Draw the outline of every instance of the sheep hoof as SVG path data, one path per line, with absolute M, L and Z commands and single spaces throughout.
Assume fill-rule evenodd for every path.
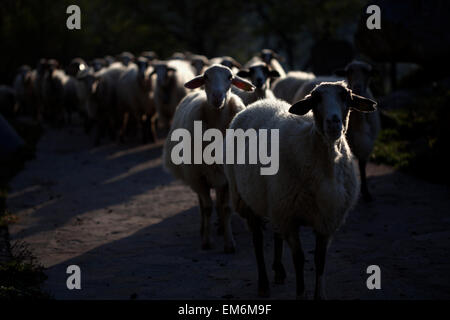
M 263 298 L 269 298 L 270 296 L 270 288 L 268 287 L 262 287 L 264 288 L 259 287 L 258 290 L 258 297 Z

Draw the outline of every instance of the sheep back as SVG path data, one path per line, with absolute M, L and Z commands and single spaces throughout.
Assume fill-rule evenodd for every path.
M 225 171 L 229 184 L 232 206 L 238 211 L 241 201 L 251 208 L 255 215 L 270 218 L 276 227 L 283 233 L 288 231 L 294 225 L 306 225 L 311 226 L 318 232 L 325 235 L 330 235 L 342 224 L 348 211 L 354 204 L 357 198 L 359 187 L 351 154 L 345 139 L 342 139 L 340 154 L 332 161 L 328 160 L 326 150 L 317 143 L 318 136 L 314 128 L 314 121 L 311 113 L 302 117 L 293 115 L 288 112 L 290 105 L 281 100 L 261 100 L 249 106 L 236 116 L 230 125 L 230 129 L 279 129 L 279 172 L 274 175 L 260 175 L 261 164 L 249 165 L 239 165 L 225 164 Z M 246 141 L 246 153 L 248 153 L 248 141 Z

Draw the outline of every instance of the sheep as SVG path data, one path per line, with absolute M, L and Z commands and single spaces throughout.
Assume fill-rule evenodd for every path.
M 272 89 L 275 96 L 276 97 L 285 101 L 289 103 L 293 103 L 295 95 L 299 88 L 306 82 L 315 78 L 314 74 L 301 71 L 291 71 L 283 78 L 277 79 L 273 84 Z
M 118 55 L 118 59 L 124 66 L 128 66 L 129 64 L 135 60 L 135 58 L 133 54 L 129 52 L 125 51 Z
M 154 71 L 151 73 L 156 75 L 157 78 L 155 88 L 154 99 L 157 112 L 158 124 L 167 129 L 170 125 L 170 123 L 178 103 L 188 94 L 188 89 L 183 85 L 195 76 L 194 71 L 189 62 L 176 59 L 174 60 L 153 62 Z
M 151 134 L 148 138 L 148 130 L 150 127 L 150 121 L 155 114 L 154 94 L 153 90 L 154 86 L 152 76 L 153 67 L 149 67 L 148 60 L 143 57 L 139 57 L 137 61 L 137 65 L 133 65 L 126 70 L 119 78 L 117 87 L 118 105 L 124 115 L 122 128 L 120 132 L 120 138 L 123 139 L 129 117 L 131 116 L 142 130 L 142 139 L 145 144 L 149 137 L 150 141 L 154 141 L 154 128 L 153 124 Z
M 280 76 L 280 78 L 284 78 L 286 75 L 286 73 L 283 68 L 279 62 L 279 61 L 283 61 L 284 59 L 274 51 L 270 49 L 264 49 L 259 53 L 259 57 L 274 70 L 278 72 Z
M 286 275 L 281 259 L 283 239 L 287 241 L 291 249 L 296 272 L 297 298 L 305 298 L 305 292 L 303 274 L 304 258 L 298 234 L 300 225 L 312 227 L 316 235 L 316 246 L 315 253 L 316 275 L 315 299 L 325 298 L 324 283 L 324 269 L 326 252 L 332 236 L 344 221 L 347 214 L 356 202 L 359 190 L 353 159 L 344 134 L 347 127 L 349 111 L 371 112 L 375 110 L 376 102 L 354 94 L 342 83 L 322 83 L 313 90 L 310 95 L 292 105 L 281 100 L 273 99 L 260 100 L 249 106 L 243 111 L 237 114 L 230 125 L 230 129 L 253 129 L 257 131 L 262 128 L 279 130 L 279 169 L 276 175 L 260 175 L 261 165 L 232 164 L 228 161 L 223 167 L 228 181 L 231 203 L 234 210 L 246 219 L 252 233 L 258 268 L 258 292 L 261 297 L 270 295 L 269 283 L 265 267 L 263 245 L 262 221 L 267 218 L 272 221 L 275 230 L 274 241 L 275 253 L 273 267 L 275 274 L 275 282 L 282 283 Z M 249 145 L 247 141 L 244 152 L 248 153 Z
M 114 62 L 108 67 L 101 70 L 94 75 L 98 79 L 95 85 L 93 96 L 94 104 L 97 110 L 93 110 L 95 121 L 97 125 L 97 131 L 95 141 L 95 145 L 99 144 L 106 130 L 108 130 L 111 138 L 113 138 L 119 125 L 120 121 L 117 105 L 117 85 L 121 75 L 128 69 L 121 62 Z
M 358 160 L 361 182 L 361 193 L 365 201 L 371 201 L 372 197 L 367 187 L 366 170 L 366 165 L 374 147 L 375 142 L 380 130 L 380 113 L 378 111 L 368 114 L 350 113 L 349 126 L 347 133 L 347 140 L 353 153 Z M 339 70 L 335 73 L 346 78 L 350 89 L 357 94 L 367 98 L 374 99 L 369 87 L 370 80 L 373 70 L 370 64 L 360 61 L 355 60 L 347 65 L 344 70 Z
M 93 119 L 92 120 L 91 99 L 92 89 L 96 80 L 93 69 L 89 67 L 80 68 L 76 76 L 68 76 L 67 80 L 64 84 L 64 94 L 63 101 L 64 107 L 69 117 L 69 121 L 70 123 L 71 112 L 75 111 L 82 117 L 85 132 L 89 132 Z
M 31 68 L 27 65 L 22 65 L 18 70 L 15 77 L 13 81 L 13 87 L 16 93 L 17 103 L 17 111 L 24 114 L 31 114 L 31 110 L 32 104 L 30 88 L 27 85 L 27 79 L 31 73 Z
M 312 79 L 306 81 L 299 87 L 297 91 L 293 97 L 292 103 L 299 100 L 303 99 L 306 96 L 319 84 L 323 82 L 337 82 L 345 80 L 344 78 L 335 76 L 319 76 Z
M 191 64 L 195 71 L 195 75 L 199 75 L 203 73 L 205 69 L 209 66 L 210 63 L 207 57 L 202 55 L 191 55 L 189 58 L 191 62 Z
M 145 58 L 150 62 L 157 59 L 158 58 L 157 54 L 153 51 L 143 51 L 140 55 L 140 56 Z
M 229 56 L 224 56 L 220 57 L 217 57 L 210 59 L 210 64 L 220 64 L 225 66 L 229 68 L 233 71 L 233 74 L 236 74 L 242 67 L 242 65 L 233 58 Z
M 93 68 L 94 72 L 97 72 L 101 70 L 102 68 L 107 67 L 108 64 L 105 59 L 101 58 L 97 58 L 93 60 L 92 60 L 89 65 Z
M 54 126 L 61 126 L 64 122 L 64 87 L 69 78 L 69 77 L 63 70 L 58 68 L 59 64 L 56 60 L 51 59 L 47 61 L 45 74 L 42 80 L 42 95 L 44 111 L 44 115 Z M 71 109 L 67 109 L 68 117 L 70 122 Z
M 25 75 L 25 91 L 28 97 L 32 104 L 32 115 L 39 123 L 42 119 L 42 113 L 44 112 L 43 89 L 43 81 L 47 71 L 47 60 L 43 58 L 38 61 L 35 69 Z
M 227 67 L 216 64 L 207 69 L 204 74 L 196 77 L 184 85 L 190 89 L 194 89 L 204 86 L 205 90 L 198 90 L 187 95 L 180 103 L 175 113 L 169 135 L 170 138 L 173 132 L 180 128 L 187 129 L 193 136 L 194 130 L 194 121 L 201 121 L 205 127 L 219 129 L 223 134 L 236 113 L 246 108 L 241 99 L 230 91 L 231 84 L 249 92 L 254 89 L 253 85 L 245 80 L 233 75 L 232 71 Z M 174 164 L 171 159 L 171 155 L 177 143 L 168 137 L 165 142 L 163 154 L 163 161 L 165 168 L 177 178 L 183 181 L 197 193 L 202 220 L 201 225 L 202 249 L 211 249 L 210 228 L 210 218 L 212 211 L 212 200 L 210 194 L 210 189 L 214 188 L 216 193 L 216 210 L 219 216 L 220 225 L 223 227 L 225 243 L 224 249 L 226 253 L 234 253 L 235 247 L 231 227 L 231 212 L 229 207 L 227 183 L 220 164 L 197 164 L 193 165 L 187 164 Z
M 269 98 L 274 98 L 273 94 L 269 87 L 269 81 L 274 78 L 279 77 L 279 73 L 275 70 L 271 70 L 267 64 L 260 62 L 256 62 L 241 70 L 236 74 L 239 76 L 245 78 L 250 78 L 252 83 L 256 88 L 253 92 L 247 92 L 234 88 L 231 90 L 242 99 L 245 105 L 248 105 L 260 99 Z
M 65 71 L 67 75 L 74 77 L 76 77 L 79 72 L 87 68 L 87 65 L 85 61 L 81 58 L 76 58 L 72 59 L 68 66 L 67 65 Z

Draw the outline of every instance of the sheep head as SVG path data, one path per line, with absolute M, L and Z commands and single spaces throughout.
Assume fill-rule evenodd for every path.
M 295 103 L 290 107 L 289 112 L 298 115 L 304 115 L 312 110 L 314 117 L 315 123 L 320 133 L 332 142 L 340 139 L 347 129 L 349 109 L 361 112 L 372 112 L 376 110 L 376 102 L 353 93 L 352 90 L 346 87 L 344 82 L 323 82 L 317 86 L 303 99 Z
M 281 75 L 276 71 L 271 69 L 270 66 L 265 63 L 258 62 L 253 64 L 248 68 L 240 70 L 237 74 L 238 76 L 250 79 L 253 85 L 258 89 L 265 90 L 268 86 L 269 79 L 278 77 Z
M 205 70 L 203 74 L 196 77 L 186 83 L 185 82 L 185 87 L 191 89 L 199 88 L 204 85 L 208 103 L 212 106 L 218 109 L 222 108 L 230 91 L 231 85 L 233 85 L 242 90 L 249 91 L 253 91 L 254 87 L 251 83 L 237 76 L 233 75 L 232 71 L 227 67 L 217 64 L 214 65 Z
M 363 95 L 366 91 L 368 87 L 370 81 L 371 75 L 372 77 L 374 71 L 371 65 L 367 63 L 360 61 L 355 60 L 348 64 L 344 69 L 336 70 L 335 74 L 346 78 L 350 89 L 355 93 L 359 95 Z

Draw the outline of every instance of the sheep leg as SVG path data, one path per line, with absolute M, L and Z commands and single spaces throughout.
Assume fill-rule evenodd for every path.
M 269 282 L 266 270 L 264 256 L 263 237 L 262 224 L 261 220 L 252 213 L 249 213 L 247 218 L 248 224 L 252 232 L 254 249 L 257 263 L 258 273 L 258 297 L 270 297 L 270 291 Z
M 216 188 L 216 209 L 219 216 L 219 229 L 221 226 L 223 230 L 224 240 L 224 249 L 225 253 L 235 253 L 235 244 L 232 232 L 231 223 L 232 210 L 229 205 L 229 199 L 228 186 L 221 187 Z
M 154 142 L 157 142 L 158 137 L 157 134 L 157 127 L 158 115 L 156 112 L 151 118 L 151 127 L 152 135 L 154 138 Z
M 204 250 L 208 250 L 212 248 L 211 236 L 210 235 L 211 223 L 212 205 L 212 201 L 209 190 L 204 190 L 198 194 L 198 198 L 199 202 L 201 217 L 201 226 L 202 248 Z
M 306 299 L 306 296 L 304 280 L 304 268 L 305 258 L 298 232 L 298 228 L 293 229 L 287 236 L 287 241 L 291 249 L 292 256 L 296 274 L 296 289 L 297 299 Z
M 119 133 L 119 139 L 122 144 L 124 141 L 124 137 L 127 129 L 129 118 L 129 112 L 125 112 L 124 111 L 123 116 L 122 126 Z
M 366 171 L 366 160 L 359 160 L 358 163 L 359 163 L 359 167 L 361 180 L 361 192 L 364 200 L 368 202 L 372 200 L 372 198 L 369 192 L 367 184 Z
M 322 300 L 326 299 L 324 284 L 324 272 L 326 256 L 327 251 L 329 242 L 329 237 L 324 235 L 316 234 L 315 260 L 316 274 L 315 297 L 313 297 L 317 300 Z
M 274 232 L 274 260 L 272 268 L 273 269 L 275 273 L 275 277 L 274 279 L 275 283 L 279 284 L 283 284 L 286 277 L 286 273 L 284 267 L 282 263 L 283 247 L 283 239 L 280 233 L 276 232 Z

